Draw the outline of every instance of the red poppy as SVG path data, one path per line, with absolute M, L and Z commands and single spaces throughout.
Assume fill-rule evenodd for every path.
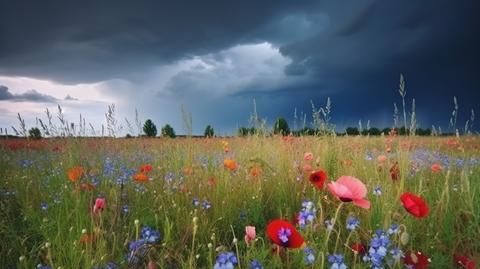
M 83 233 L 80 237 L 79 242 L 82 244 L 87 244 L 91 242 L 92 242 L 92 238 L 89 234 L 85 233 Z
M 147 175 L 143 173 L 138 173 L 133 176 L 134 181 L 142 183 L 147 182 L 149 179 Z
M 191 175 L 193 172 L 193 168 L 189 166 L 188 166 L 184 168 L 183 171 L 184 175 Z
M 441 172 L 442 168 L 443 169 L 441 165 L 437 163 L 435 163 L 431 165 L 431 170 L 433 173 L 437 173 Z
M 75 182 L 83 175 L 84 171 L 83 167 L 79 166 L 77 166 L 70 169 L 69 170 L 67 174 L 70 181 Z
M 153 169 L 152 165 L 148 164 L 144 165 L 141 165 L 139 170 L 141 174 L 142 173 L 148 173 L 153 170 Z
M 350 246 L 350 247 L 355 254 L 364 254 L 366 253 L 366 249 L 365 245 L 364 245 L 361 243 L 355 243 Z
M 149 261 L 147 268 L 150 269 L 156 269 L 158 268 L 156 263 L 155 262 L 151 260 L 152 261 Z
M 460 268 L 473 269 L 477 268 L 476 267 L 476 263 L 472 260 L 467 257 L 468 256 L 462 255 L 454 255 L 454 262 L 455 264 L 460 266 Z
M 421 252 L 415 252 L 407 251 L 405 254 L 404 260 L 404 264 L 410 266 L 410 268 L 415 269 L 423 269 L 427 268 L 430 262 L 430 260 L 426 255 Z
M 208 180 L 207 185 L 211 187 L 215 186 L 216 185 L 216 181 L 215 177 L 210 177 Z
M 259 166 L 257 165 L 253 165 L 255 166 L 251 167 L 250 171 L 250 175 L 253 177 L 257 177 L 261 176 L 262 172 L 262 168 Z
M 402 194 L 400 198 L 403 205 L 408 212 L 414 216 L 418 218 L 422 218 L 428 215 L 429 211 L 429 208 L 426 202 L 420 197 L 408 192 L 406 192 Z
M 400 172 L 398 162 L 394 163 L 396 164 L 393 164 L 389 171 L 391 176 L 391 179 L 394 180 L 394 181 L 399 179 L 400 175 L 399 176 Z
M 292 224 L 285 220 L 277 219 L 269 223 L 267 227 L 267 234 L 271 241 L 272 241 L 279 246 L 290 248 L 297 248 L 304 247 L 305 243 L 304 239 L 298 232 Z
M 90 191 L 95 189 L 95 186 L 93 184 L 89 183 L 81 183 L 80 186 L 82 190 L 86 191 Z
M 325 181 L 326 181 L 328 177 L 325 171 L 321 170 L 317 170 L 319 171 L 315 171 L 310 174 L 309 179 L 310 182 L 315 185 L 315 187 L 319 189 L 323 189 L 324 187 Z
M 225 159 L 224 162 L 224 167 L 232 171 L 236 170 L 238 167 L 238 165 L 234 160 L 230 159 Z

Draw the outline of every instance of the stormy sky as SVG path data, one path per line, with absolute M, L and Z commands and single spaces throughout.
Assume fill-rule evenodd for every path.
M 459 106 L 458 127 L 462 129 L 472 110 L 480 115 L 480 35 L 479 2 L 474 0 L 377 1 L 373 0 L 318 1 L 21 1 L 0 0 L 0 127 L 18 126 L 16 115 L 20 113 L 30 127 L 35 125 L 35 117 L 45 119 L 45 107 L 54 112 L 59 104 L 70 122 L 77 122 L 80 114 L 97 129 L 104 123 L 107 105 L 115 103 L 117 119 L 123 124 L 125 118 L 133 122 L 137 108 L 141 121 L 150 118 L 160 127 L 168 122 L 180 133 L 184 133 L 181 106 L 192 114 L 194 133 L 201 133 L 207 124 L 212 124 L 218 134 L 233 134 L 238 126 L 247 126 L 255 98 L 259 115 L 272 125 L 277 116 L 285 117 L 293 128 L 295 108 L 300 119 L 301 111 L 307 114 L 307 123 L 311 122 L 311 100 L 318 107 L 325 105 L 328 96 L 332 101 L 332 120 L 339 132 L 346 127 L 370 120 L 372 126 L 392 127 L 393 103 L 401 104 L 398 88 L 400 73 L 405 75 L 407 112 L 414 97 L 419 126 L 425 128 L 433 124 L 447 131 L 455 95 Z M 474 129 L 479 130 L 480 123 L 474 122 Z

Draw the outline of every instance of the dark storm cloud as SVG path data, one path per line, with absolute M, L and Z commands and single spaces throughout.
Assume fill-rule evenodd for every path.
M 168 62 L 192 55 L 204 54 L 245 42 L 255 42 L 259 37 L 253 36 L 254 31 L 268 23 L 274 18 L 312 6 L 308 4 L 296 6 L 293 1 L 276 1 L 272 3 L 257 1 L 174 1 L 167 2 L 157 1 L 142 1 L 142 3 L 127 1 L 2 1 L 0 7 L 0 74 L 43 77 L 69 83 L 104 80 L 111 78 L 126 77 L 133 78 L 152 66 Z
M 57 101 L 57 99 L 52 96 L 40 93 L 37 91 L 33 89 L 21 94 L 14 94 L 10 92 L 8 87 L 1 85 L 0 86 L 0 101 L 26 102 L 37 102 L 52 103 Z

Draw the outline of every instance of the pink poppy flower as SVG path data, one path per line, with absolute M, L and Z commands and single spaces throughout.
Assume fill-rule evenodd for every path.
M 387 156 L 385 155 L 380 155 L 377 157 L 377 161 L 380 162 L 385 162 L 387 160 Z
M 244 238 L 247 245 L 248 245 L 255 239 L 256 235 L 256 231 L 254 226 L 246 226 L 245 229 L 245 233 L 246 233 Z
M 105 207 L 106 203 L 105 198 L 97 198 L 95 202 L 95 204 L 93 208 L 93 213 L 96 214 L 100 213 Z
M 304 159 L 305 161 L 309 161 L 313 160 L 313 153 L 309 152 L 306 152 L 304 155 Z
M 435 163 L 431 165 L 431 171 L 434 173 L 438 173 L 443 169 L 441 165 L 437 163 Z
M 312 171 L 312 168 L 310 164 L 307 164 L 303 165 L 303 172 L 308 174 L 309 173 Z
M 332 182 L 328 184 L 329 191 L 336 197 L 340 200 L 344 202 L 352 202 L 359 207 L 367 209 L 370 208 L 370 202 L 364 198 L 367 194 L 367 189 L 365 185 L 358 179 L 354 177 L 350 176 L 341 176 L 336 182 Z

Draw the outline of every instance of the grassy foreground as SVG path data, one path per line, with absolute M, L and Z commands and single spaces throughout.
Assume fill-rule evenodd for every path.
M 457 257 L 462 256 L 472 262 L 479 259 L 480 245 L 480 139 L 476 137 L 445 138 L 391 137 L 253 137 L 248 138 L 172 139 L 49 139 L 38 141 L 16 140 L 1 140 L 0 145 L 0 262 L 2 268 L 189 268 L 250 268 L 260 264 L 265 268 L 373 268 L 377 264 L 387 268 L 405 268 L 405 263 L 413 268 L 423 268 L 422 259 L 426 258 L 428 268 L 461 268 Z M 326 184 L 346 174 L 359 179 L 366 185 L 371 208 L 361 208 L 348 201 L 342 202 L 333 196 Z M 275 246 L 265 232 L 267 225 L 276 218 L 290 221 L 305 240 L 306 246 L 294 249 Z M 418 218 L 408 213 L 399 198 L 406 191 L 424 198 L 429 208 L 427 217 Z M 309 180 L 310 172 L 322 169 L 329 176 L 324 188 L 317 188 Z M 256 234 L 251 231 L 246 236 L 246 226 L 254 226 Z M 308 216 L 302 224 L 297 216 Z

